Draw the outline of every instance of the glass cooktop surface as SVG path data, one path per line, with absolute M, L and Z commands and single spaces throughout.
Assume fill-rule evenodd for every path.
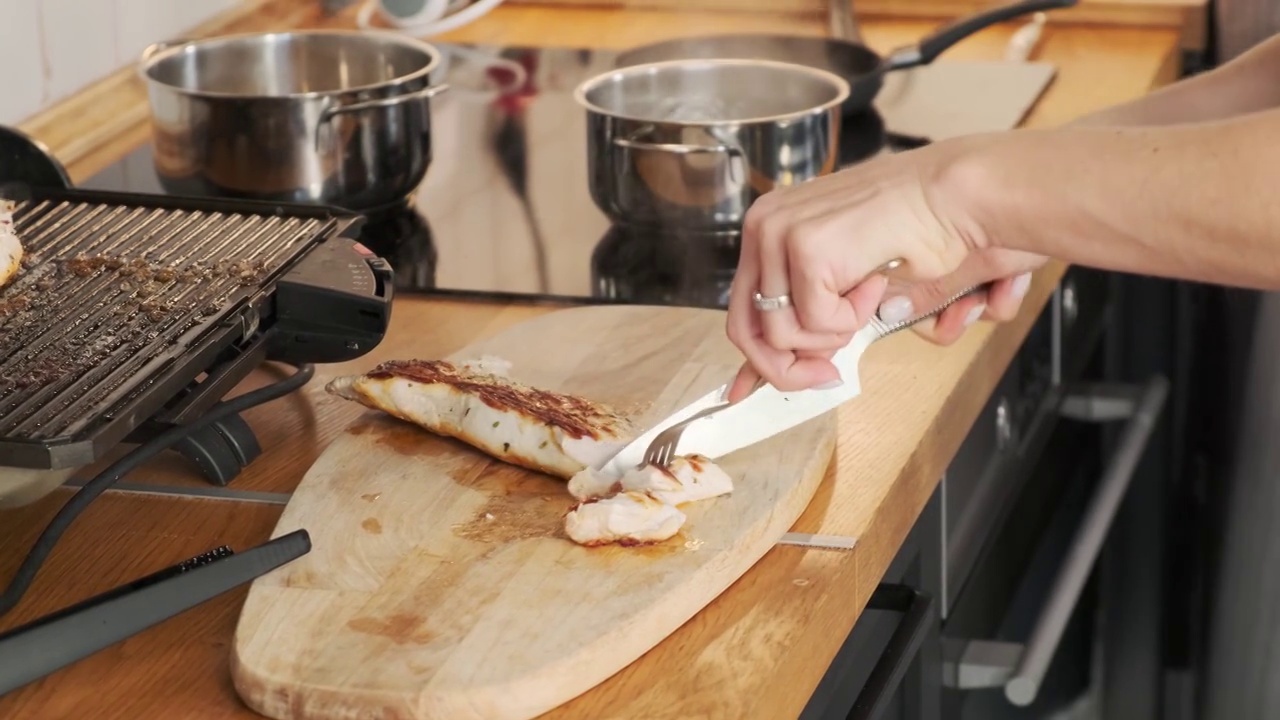
M 722 307 L 737 259 L 736 237 L 700 237 L 674 231 L 652 232 L 613 225 L 593 203 L 588 188 L 586 113 L 571 96 L 577 84 L 613 68 L 615 52 L 566 48 L 440 47 L 446 57 L 437 78 L 451 87 L 432 100 L 433 160 L 423 182 L 405 208 L 370 214 L 360 239 L 395 267 L 397 291 L 472 297 L 605 303 L 612 302 Z M 153 168 L 151 144 L 147 143 L 80 185 L 88 189 L 164 193 Z M 841 129 L 841 163 L 857 162 L 885 149 L 885 129 L 880 115 L 869 113 Z M 889 147 L 923 143 L 923 139 L 897 138 L 890 133 Z M 524 82 L 513 86 L 512 62 L 524 68 Z

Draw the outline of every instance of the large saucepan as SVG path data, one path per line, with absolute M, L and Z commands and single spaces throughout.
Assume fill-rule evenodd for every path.
M 883 58 L 867 46 L 849 39 L 759 34 L 732 34 L 678 39 L 636 47 L 620 54 L 615 61 L 617 68 L 673 60 L 724 58 L 763 59 L 797 63 L 835 73 L 850 83 L 851 91 L 844 105 L 844 113 L 851 114 L 867 110 L 881 89 L 886 73 L 929 64 L 945 51 L 963 39 L 992 25 L 1026 14 L 1075 5 L 1078 0 L 1025 0 L 985 11 L 946 26 L 915 45 L 897 50 Z
M 148 83 L 157 173 L 167 191 L 183 194 L 211 194 L 281 202 L 314 202 L 365 211 L 405 200 L 422 181 L 432 158 L 430 99 L 446 87 L 432 84 L 430 76 L 442 57 L 435 47 L 394 32 L 299 31 L 235 35 L 154 46 L 145 51 L 139 72 Z
M 849 95 L 849 84 L 835 74 L 801 65 L 760 60 L 712 59 L 653 63 L 609 71 L 578 86 L 575 97 L 587 110 L 589 185 L 594 202 L 611 220 L 629 225 L 667 227 L 696 232 L 731 232 L 740 226 L 747 207 L 759 196 L 779 185 L 792 185 L 832 171 L 837 164 L 841 106 Z

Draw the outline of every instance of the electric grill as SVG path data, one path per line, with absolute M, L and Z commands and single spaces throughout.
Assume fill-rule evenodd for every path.
M 353 239 L 364 218 L 335 208 L 80 190 L 22 181 L 0 185 L 0 197 L 18 202 L 14 224 L 25 250 L 22 272 L 0 291 L 0 466 L 45 469 L 81 467 L 95 462 L 120 443 L 139 443 L 199 416 L 265 359 L 301 364 L 341 362 L 364 355 L 380 342 L 390 321 L 392 269 Z M 261 451 L 251 430 L 237 414 L 194 431 L 174 448 L 193 460 L 209 480 L 224 485 Z

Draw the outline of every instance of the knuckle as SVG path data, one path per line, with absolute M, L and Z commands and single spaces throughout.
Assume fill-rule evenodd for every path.
M 737 322 L 735 317 L 731 314 L 726 322 L 726 334 L 731 343 L 740 348 L 744 346 L 746 340 L 745 331 L 741 323 Z
M 785 212 L 773 212 L 758 220 L 757 229 L 757 234 L 762 243 L 775 243 L 783 241 L 788 233 L 789 218 Z
M 799 271 L 811 274 L 815 268 L 828 261 L 824 256 L 824 227 L 816 223 L 807 222 L 798 224 L 791 229 L 788 240 L 788 255 Z
M 770 192 L 761 196 L 751 203 L 746 212 L 744 220 L 753 219 L 758 220 L 769 215 L 778 206 L 778 195 L 774 192 Z
M 789 330 L 772 325 L 766 325 L 762 330 L 762 334 L 766 343 L 772 347 L 779 349 L 787 348 L 789 346 L 793 336 Z
M 806 331 L 820 333 L 831 332 L 832 328 L 826 327 L 828 319 L 824 317 L 808 304 L 797 304 L 796 309 L 797 317 L 800 324 Z

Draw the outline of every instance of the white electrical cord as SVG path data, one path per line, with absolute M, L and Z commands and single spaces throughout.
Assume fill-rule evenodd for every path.
M 427 0 L 427 4 L 416 20 L 407 24 L 402 24 L 398 21 L 392 21 L 399 30 L 422 36 L 430 36 L 451 31 L 477 20 L 501 4 L 505 0 L 476 0 L 450 14 L 450 10 L 462 4 L 457 0 Z M 379 6 L 378 0 L 364 0 L 357 14 L 356 21 L 361 29 L 374 29 L 372 24 L 373 16 Z

